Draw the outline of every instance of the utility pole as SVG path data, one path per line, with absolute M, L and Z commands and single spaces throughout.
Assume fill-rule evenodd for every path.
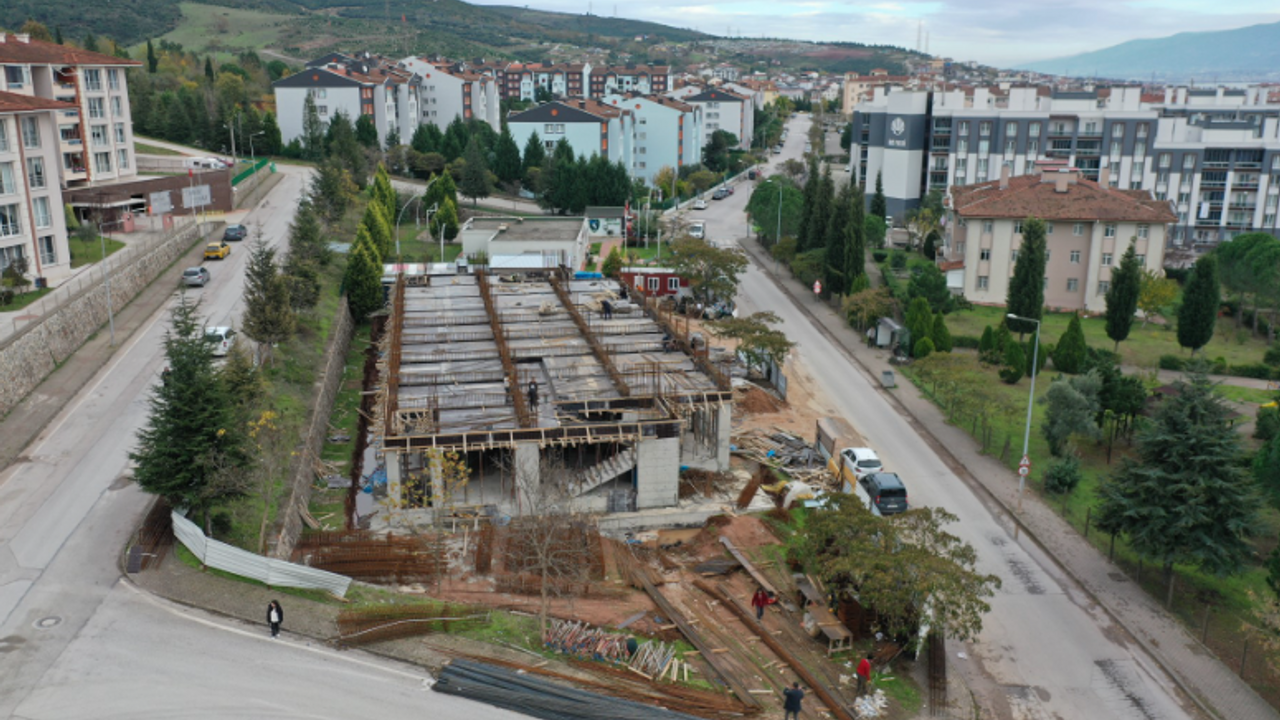
M 103 223 L 105 193 L 100 190 L 97 194 L 98 203 L 97 208 L 97 229 L 99 236 L 101 248 L 101 262 L 109 320 L 110 346 L 114 347 L 116 343 L 114 328 L 114 316 L 108 265 L 108 261 L 105 244 L 105 238 L 103 234 L 104 222 Z

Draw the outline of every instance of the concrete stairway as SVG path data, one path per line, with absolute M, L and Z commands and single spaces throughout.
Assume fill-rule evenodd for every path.
M 625 472 L 629 472 L 635 468 L 637 463 L 635 448 L 628 448 L 597 464 L 575 474 L 574 480 L 570 483 L 570 492 L 572 496 L 580 496 L 619 476 Z

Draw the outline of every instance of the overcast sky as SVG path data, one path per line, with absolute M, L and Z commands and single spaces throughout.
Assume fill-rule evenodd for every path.
M 719 35 L 767 36 L 819 41 L 847 41 L 915 48 L 919 22 L 929 36 L 929 50 L 932 54 L 1005 66 L 1099 49 L 1132 39 L 1165 37 L 1179 32 L 1226 29 L 1280 21 L 1279 0 L 996 0 L 906 0 L 856 3 L 843 0 L 643 0 L 617 3 L 598 0 L 530 0 L 529 8 L 575 13 L 591 12 L 604 16 L 617 15 L 695 29 Z M 470 0 L 482 4 L 520 5 L 510 0 Z

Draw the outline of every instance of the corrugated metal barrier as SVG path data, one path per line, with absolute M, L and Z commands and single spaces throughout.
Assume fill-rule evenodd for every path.
M 174 534 L 204 565 L 259 581 L 271 587 L 288 587 L 324 590 L 338 597 L 344 597 L 351 583 L 351 578 L 334 573 L 255 554 L 206 537 L 200 528 L 175 510 L 172 514 Z

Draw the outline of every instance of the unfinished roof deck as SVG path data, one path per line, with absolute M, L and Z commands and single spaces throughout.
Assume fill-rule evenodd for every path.
M 536 279 L 432 275 L 424 286 L 397 286 L 388 325 L 390 341 L 398 345 L 388 351 L 387 411 L 383 439 L 387 447 L 500 447 L 518 440 L 545 439 L 574 443 L 623 440 L 654 432 L 678 432 L 682 417 L 695 406 L 728 402 L 730 394 L 706 373 L 716 370 L 675 348 L 668 331 L 634 304 L 607 314 L 603 301 L 618 307 L 621 287 L 612 280 L 566 280 L 558 276 Z M 528 388 L 537 382 L 537 405 Z

